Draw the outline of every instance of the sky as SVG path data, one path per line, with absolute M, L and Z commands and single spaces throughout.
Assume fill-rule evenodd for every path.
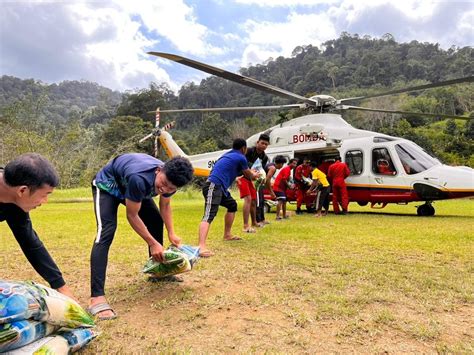
M 120 91 L 144 89 L 149 86 L 150 82 L 165 83 L 176 92 L 185 82 L 193 81 L 198 82 L 208 74 L 162 59 L 148 55 L 148 51 L 167 52 L 180 55 L 236 72 L 242 67 L 258 64 L 279 56 L 289 57 L 296 46 L 311 45 L 320 47 L 325 41 L 338 38 L 342 32 L 378 38 L 390 32 L 398 43 L 413 41 L 439 43 L 442 48 L 472 46 L 474 42 L 474 0 L 463 1 L 399 0 L 148 0 L 53 1 L 34 0 L 0 0 L 0 75 L 10 75 L 25 79 L 33 78 L 49 84 L 66 80 L 87 80 Z

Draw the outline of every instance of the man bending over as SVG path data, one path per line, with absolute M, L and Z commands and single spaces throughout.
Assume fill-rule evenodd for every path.
M 117 226 L 117 212 L 119 204 L 125 204 L 127 219 L 132 228 L 148 245 L 149 253 L 156 261 L 163 262 L 163 223 L 167 228 L 169 241 L 179 247 L 182 241 L 174 232 L 170 199 L 177 189 L 189 183 L 192 179 L 193 169 L 188 159 L 180 157 L 176 157 L 165 163 L 149 155 L 138 153 L 122 154 L 115 158 L 99 171 L 92 183 L 92 190 L 97 226 L 97 232 L 91 252 L 91 297 L 88 310 L 92 315 L 97 315 L 100 320 L 107 320 L 116 318 L 116 314 L 105 298 L 105 284 L 108 253 L 113 240 Z M 159 210 L 152 198 L 160 194 Z
M 28 153 L 20 156 L 8 163 L 4 169 L 0 168 L 0 221 L 6 221 L 26 257 L 35 270 L 55 289 L 69 297 L 73 297 L 72 292 L 66 284 L 59 269 L 36 233 L 33 229 L 29 214 L 31 210 L 47 202 L 48 196 L 60 182 L 56 172 L 50 162 L 40 155 L 33 153 Z

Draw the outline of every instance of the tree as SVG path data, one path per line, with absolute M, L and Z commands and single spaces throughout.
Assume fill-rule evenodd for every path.
M 446 127 L 444 131 L 444 133 L 450 136 L 455 136 L 457 133 L 457 126 L 454 120 L 453 119 L 449 119 L 446 123 Z
M 119 154 L 132 151 L 152 153 L 152 141 L 151 139 L 143 145 L 139 144 L 139 140 L 152 131 L 153 125 L 148 122 L 144 122 L 141 118 L 132 116 L 118 116 L 114 118 L 104 130 L 101 139 L 101 146 L 103 147 L 105 155 L 107 159 Z
M 471 116 L 471 118 L 466 124 L 464 133 L 465 137 L 471 140 L 474 140 L 474 117 Z
M 212 144 L 209 142 L 214 142 L 218 149 L 224 149 L 230 146 L 229 130 L 229 125 L 221 118 L 219 114 L 212 114 L 205 115 L 199 129 L 198 134 L 198 142 L 207 142 L 206 145 Z M 205 143 L 201 143 L 201 147 Z

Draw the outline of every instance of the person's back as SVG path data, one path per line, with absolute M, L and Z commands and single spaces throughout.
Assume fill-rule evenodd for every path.
M 339 207 L 340 202 L 342 209 L 342 214 L 347 214 L 349 199 L 345 179 L 350 175 L 350 171 L 346 163 L 341 162 L 341 157 L 337 157 L 336 162 L 329 167 L 328 178 L 330 179 L 333 190 L 333 208 L 335 213 L 340 214 Z
M 287 165 L 281 169 L 276 178 L 273 185 L 273 190 L 276 191 L 285 192 L 287 188 L 287 184 L 291 175 L 291 171 L 293 167 L 289 165 Z
M 223 189 L 226 190 L 231 186 L 236 177 L 242 174 L 242 170 L 247 166 L 247 161 L 244 155 L 238 150 L 232 149 L 220 157 L 216 162 L 209 176 L 208 180 L 218 185 L 222 186 Z
M 139 153 L 126 153 L 118 156 L 111 161 L 106 165 L 96 174 L 95 181 L 96 186 L 114 196 L 121 199 L 130 199 L 134 201 L 139 201 L 144 198 L 150 198 L 157 195 L 154 188 L 155 172 L 157 168 L 162 168 L 165 163 L 147 154 Z
M 350 175 L 350 171 L 347 165 L 341 161 L 337 161 L 331 165 L 328 170 L 328 177 L 333 181 L 333 185 L 335 183 L 341 183 Z

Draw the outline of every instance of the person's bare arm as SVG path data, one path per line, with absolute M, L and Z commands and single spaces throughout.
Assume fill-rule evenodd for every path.
M 276 167 L 274 166 L 270 166 L 268 169 L 268 171 L 266 177 L 265 185 L 269 192 L 272 197 L 272 198 L 276 198 L 276 196 L 271 185 L 271 180 L 274 175 L 276 171 Z
M 255 180 L 258 176 L 259 175 L 257 171 L 250 169 L 245 169 L 247 170 L 243 170 L 243 175 L 250 180 Z

